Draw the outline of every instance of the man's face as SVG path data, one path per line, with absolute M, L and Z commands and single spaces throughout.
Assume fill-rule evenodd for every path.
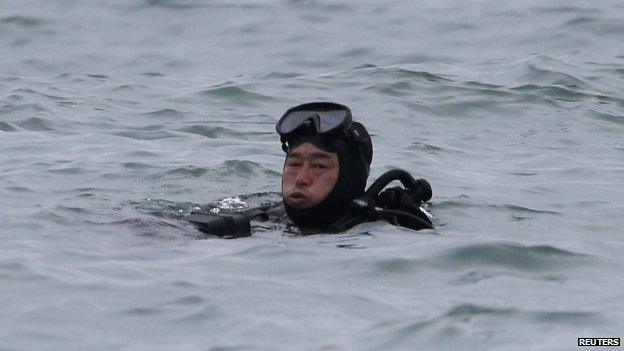
M 308 142 L 304 142 L 290 152 L 286 159 L 283 172 L 282 193 L 283 197 L 287 204 L 295 208 L 302 209 L 309 208 L 318 204 L 324 200 L 334 187 L 337 181 L 339 173 L 339 164 L 337 154 L 324 151 L 320 149 Z

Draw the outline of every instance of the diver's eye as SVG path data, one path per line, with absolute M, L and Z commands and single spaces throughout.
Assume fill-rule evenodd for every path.
M 323 170 L 331 168 L 330 167 L 330 166 L 326 164 L 320 163 L 315 163 L 311 166 L 315 169 Z

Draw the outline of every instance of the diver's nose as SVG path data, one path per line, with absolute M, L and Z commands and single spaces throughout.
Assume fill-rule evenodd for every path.
M 295 181 L 296 185 L 300 187 L 304 187 L 310 185 L 311 181 L 310 174 L 310 167 L 309 167 L 306 162 L 300 169 L 298 173 L 297 174 Z

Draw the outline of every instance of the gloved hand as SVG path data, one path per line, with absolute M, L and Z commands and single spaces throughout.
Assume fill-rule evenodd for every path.
M 427 215 L 421 211 L 420 207 L 422 203 L 418 194 L 413 194 L 408 190 L 398 186 L 383 190 L 378 196 L 376 200 L 376 206 L 380 207 L 385 210 L 391 210 L 405 212 L 417 217 L 430 225 L 433 225 Z M 403 226 L 417 230 L 427 228 L 419 221 L 417 221 L 405 216 L 390 216 L 389 221 L 393 224 Z

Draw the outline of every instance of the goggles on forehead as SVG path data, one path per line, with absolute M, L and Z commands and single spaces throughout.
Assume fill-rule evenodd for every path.
M 350 109 L 346 106 L 334 103 L 324 102 L 315 102 L 302 105 L 289 109 L 280 119 L 276 125 L 276 130 L 282 139 L 287 139 L 301 129 L 306 129 L 317 134 L 327 134 L 340 131 L 346 131 L 352 122 L 352 115 Z
M 297 106 L 289 109 L 279 120 L 276 125 L 276 130 L 279 135 L 283 150 L 287 153 L 293 141 L 295 142 L 303 136 L 327 136 L 330 138 L 337 136 L 358 148 L 361 159 L 368 173 L 372 157 L 372 146 L 370 136 L 365 127 L 360 123 L 354 122 L 350 109 L 344 105 L 328 102 L 314 102 Z

